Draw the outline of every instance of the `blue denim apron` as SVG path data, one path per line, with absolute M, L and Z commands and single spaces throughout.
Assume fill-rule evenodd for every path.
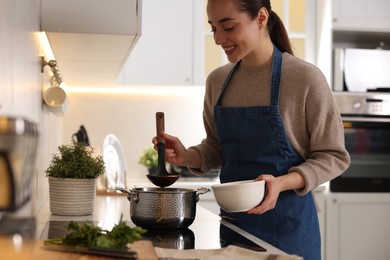
M 214 109 L 214 123 L 223 155 L 224 162 L 221 169 L 220 178 L 221 183 L 242 180 L 254 179 L 262 173 L 280 176 L 287 173 L 290 168 L 303 162 L 303 160 L 291 145 L 286 134 L 279 108 L 279 87 L 282 59 L 281 53 L 275 46 L 274 50 L 272 70 L 271 106 L 249 107 L 222 107 L 221 102 L 224 91 L 228 85 L 229 81 L 235 70 L 237 63 L 229 74 L 224 83 L 220 96 Z M 306 260 L 321 260 L 321 247 L 319 225 L 315 202 L 311 193 L 299 197 L 294 191 L 289 190 L 281 193 L 274 209 L 260 215 L 250 215 L 245 212 L 235 213 L 227 213 L 221 209 L 221 216 L 234 220 L 234 224 L 287 253 L 302 256 Z

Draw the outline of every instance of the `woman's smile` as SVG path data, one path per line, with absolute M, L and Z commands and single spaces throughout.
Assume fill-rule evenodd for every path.
M 221 47 L 224 49 L 226 55 L 232 55 L 235 51 L 237 47 L 236 45 L 232 45 L 230 46 L 225 46 Z

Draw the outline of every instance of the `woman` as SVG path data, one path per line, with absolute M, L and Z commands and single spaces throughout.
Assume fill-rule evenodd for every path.
M 222 47 L 231 63 L 216 69 L 207 77 L 203 116 L 207 137 L 198 145 L 186 149 L 177 137 L 162 133 L 166 146 L 166 160 L 170 163 L 189 167 L 195 173 L 201 175 L 216 167 L 221 167 L 220 178 L 221 183 L 250 179 L 262 180 L 266 181 L 267 193 L 265 199 L 260 205 L 246 212 L 236 213 L 228 213 L 221 210 L 221 216 L 231 220 L 238 226 L 269 243 L 288 253 L 303 256 L 305 260 L 321 258 L 320 249 L 320 235 L 315 201 L 312 191 L 318 186 L 340 175 L 349 165 L 349 156 L 344 146 L 344 134 L 341 118 L 326 80 L 318 68 L 293 56 L 285 28 L 276 13 L 272 11 L 269 0 L 208 0 L 207 13 L 216 44 Z M 152 143 L 157 144 L 155 137 Z

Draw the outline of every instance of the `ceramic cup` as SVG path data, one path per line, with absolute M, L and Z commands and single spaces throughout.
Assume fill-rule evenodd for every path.
M 61 87 L 50 87 L 44 92 L 43 97 L 45 103 L 51 112 L 58 116 L 63 116 L 66 112 L 68 108 L 69 103 L 68 100 L 66 93 Z

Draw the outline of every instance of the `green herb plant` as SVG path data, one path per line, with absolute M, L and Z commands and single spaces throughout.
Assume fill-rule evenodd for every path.
M 95 156 L 93 155 L 94 151 L 92 147 L 87 146 L 80 142 L 74 142 L 69 145 L 61 145 L 58 147 L 59 153 L 53 155 L 51 162 L 49 166 L 45 171 L 47 177 L 68 178 L 78 178 L 83 179 L 92 178 L 96 178 L 101 175 L 105 173 L 105 167 L 103 159 L 101 155 Z
M 48 239 L 44 241 L 45 244 L 68 245 L 83 247 L 93 247 L 115 249 L 126 249 L 128 243 L 132 243 L 141 239 L 143 234 L 144 234 L 148 231 L 138 226 L 133 228 L 129 227 L 123 220 L 122 222 L 122 215 L 119 223 L 115 225 L 111 231 L 104 230 L 99 227 L 94 225 L 92 221 L 86 221 L 82 224 L 72 221 L 68 222 L 68 230 L 72 232 L 61 238 Z

